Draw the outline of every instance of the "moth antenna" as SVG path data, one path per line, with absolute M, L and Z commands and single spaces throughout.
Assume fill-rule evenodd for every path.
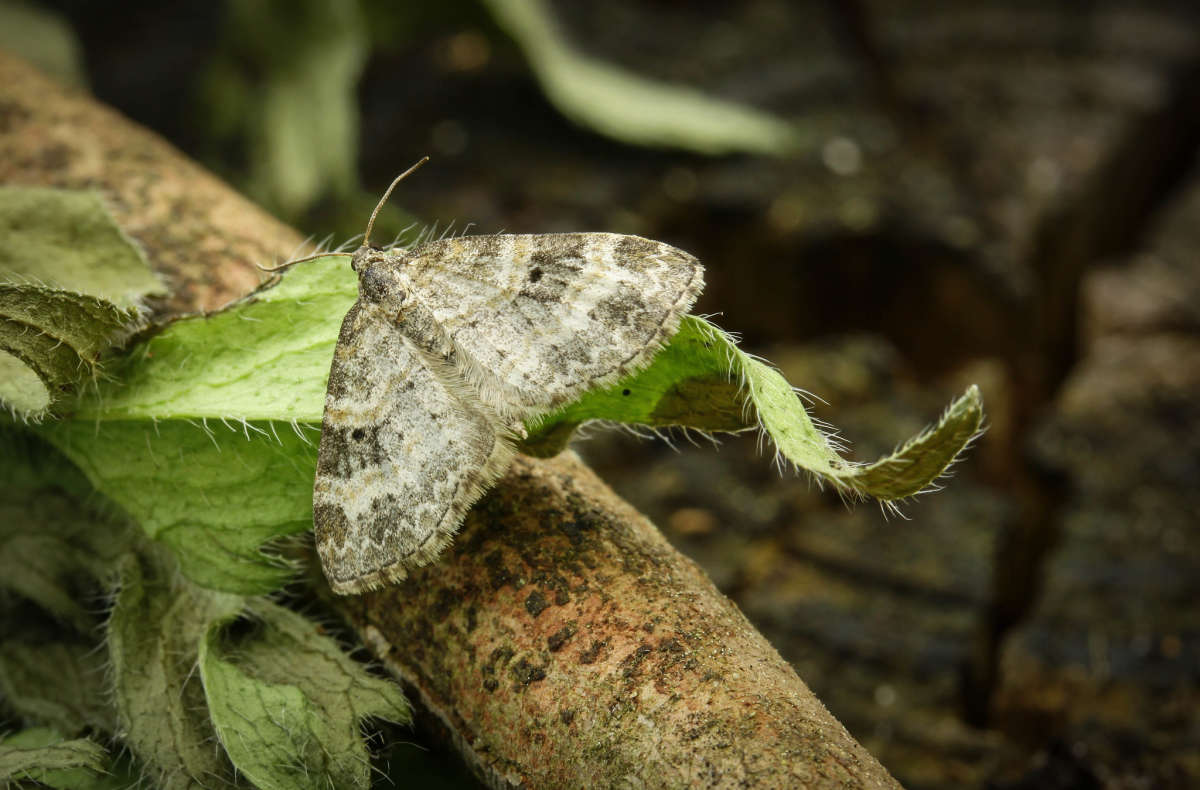
M 384 194 L 372 213 L 365 232 L 362 244 L 363 248 L 369 246 L 369 240 L 373 225 L 379 212 L 388 199 L 395 187 L 405 178 L 412 173 L 430 159 L 426 156 L 395 178 Z
M 277 266 L 271 267 L 266 267 L 256 263 L 257 268 L 265 272 L 272 273 L 283 271 L 297 264 L 324 257 L 335 256 L 353 257 L 353 253 L 337 252 L 324 252 L 308 256 L 303 258 L 287 261 Z

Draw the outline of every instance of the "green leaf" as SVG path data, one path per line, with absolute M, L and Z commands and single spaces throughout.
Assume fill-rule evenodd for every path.
M 118 309 L 112 304 L 91 296 L 33 285 L 0 284 L 0 372 L 7 375 L 0 383 L 0 396 L 13 412 L 27 419 L 40 419 L 46 411 L 81 385 L 94 379 L 99 370 L 99 360 L 101 353 L 122 342 L 142 325 L 137 312 Z
M 47 288 L 87 294 L 123 310 L 140 307 L 147 296 L 165 294 L 162 283 L 150 269 L 141 251 L 118 227 L 97 192 L 89 190 L 68 190 L 39 187 L 0 186 L 0 235 L 5 241 L 0 247 L 0 280 L 8 282 L 33 282 Z
M 264 288 L 220 313 L 180 319 L 109 366 L 110 381 L 101 382 L 96 396 L 82 397 L 73 414 L 78 421 L 221 419 L 320 423 L 329 369 L 341 321 L 357 297 L 357 280 L 343 257 L 325 257 L 295 267 L 273 287 Z
M 264 544 L 275 538 L 311 529 L 311 491 L 315 465 L 315 430 L 311 438 L 298 436 L 290 425 L 249 422 L 225 425 L 219 420 L 210 424 L 169 419 L 161 422 L 130 420 L 91 423 L 72 421 L 43 426 L 43 433 L 75 461 L 97 488 L 132 516 L 150 536 L 172 547 L 186 576 L 205 587 L 243 594 L 255 594 L 277 589 L 292 573 L 287 563 L 261 550 Z
M 95 487 L 129 513 L 151 536 L 173 547 L 188 578 L 212 588 L 252 595 L 277 588 L 289 570 L 261 548 L 272 539 L 306 530 L 311 526 L 311 488 L 328 368 L 342 317 L 356 297 L 356 280 L 341 258 L 323 258 L 296 267 L 279 283 L 217 315 L 180 320 L 112 366 L 113 376 L 76 405 L 76 419 L 37 428 L 81 468 Z M 840 457 L 789 385 L 776 370 L 739 350 L 727 335 L 698 317 L 685 317 L 678 332 L 647 369 L 606 390 L 594 391 L 543 419 L 531 421 L 523 451 L 548 456 L 562 449 L 580 424 L 592 420 L 715 431 L 764 430 L 784 460 L 847 493 L 893 500 L 919 493 L 941 474 L 979 429 L 983 414 L 977 390 L 969 390 L 934 428 L 872 465 L 855 464 Z
M 547 456 L 561 451 L 576 428 L 590 420 L 604 420 L 658 427 L 684 427 L 713 432 L 761 429 L 776 447 L 780 459 L 851 495 L 876 497 L 886 502 L 919 494 L 941 475 L 979 432 L 983 415 L 979 391 L 973 386 L 950 407 L 936 426 L 907 442 L 894 453 L 867 466 L 850 462 L 838 455 L 828 436 L 816 427 L 792 386 L 772 367 L 741 351 L 730 337 L 702 319 L 688 315 L 676 335 L 645 370 L 604 390 L 589 392 L 576 401 L 532 424 L 521 449 L 529 454 Z
M 206 97 L 218 137 L 242 137 L 248 149 L 247 159 L 251 164 L 248 192 L 291 217 L 307 208 L 327 190 L 343 198 L 357 185 L 358 116 L 357 83 L 369 48 L 365 27 L 357 2 L 331 3 L 323 0 L 229 3 L 223 46 L 206 79 Z
M 214 787 L 234 786 L 231 766 L 212 746 L 215 733 L 207 714 L 205 692 L 195 670 L 200 643 L 213 624 L 230 619 L 242 609 L 245 599 L 196 587 L 173 573 L 166 560 L 153 552 L 142 558 L 131 554 L 122 567 L 120 584 L 107 629 L 118 718 L 125 742 L 148 767 L 160 774 L 163 788 Z
M 300 267 L 275 287 L 266 289 L 221 314 L 179 320 L 113 365 L 111 379 L 76 405 L 76 419 L 39 426 L 39 431 L 75 461 L 95 487 L 131 515 L 149 535 L 175 548 L 185 573 L 198 584 L 247 595 L 275 590 L 289 576 L 288 568 L 259 549 L 271 539 L 311 529 L 311 491 L 325 386 L 340 321 L 357 296 L 356 280 L 342 258 L 327 258 Z
M 145 323 L 139 307 L 146 296 L 162 293 L 162 286 L 147 265 L 138 248 L 125 237 L 94 192 L 25 187 L 0 187 L 0 396 L 17 415 L 37 419 L 77 387 L 96 378 L 102 353 L 124 342 Z
M 36 438 L 12 429 L 0 429 L 0 449 L 6 461 L 0 465 L 0 586 L 29 599 L 81 633 L 88 634 L 96 627 L 96 617 L 83 602 L 96 597 L 98 589 L 128 545 L 132 531 L 127 523 L 87 502 L 92 495 L 90 483 L 71 462 Z
M 48 728 L 31 728 L 7 737 L 0 741 L 0 783 L 7 784 L 20 781 L 36 781 L 54 788 L 90 788 L 102 786 L 95 780 L 104 774 L 109 757 L 103 747 L 89 739 L 64 740 L 58 733 Z
M 691 88 L 643 78 L 618 67 L 582 55 L 570 49 L 541 0 L 485 0 L 494 17 L 521 47 L 548 98 L 570 119 L 609 137 L 637 145 L 678 148 L 704 154 L 718 154 L 740 152 L 774 155 L 788 154 L 800 145 L 800 136 L 796 127 L 772 115 L 735 102 L 718 99 Z
M 101 732 L 115 732 L 115 722 L 112 709 L 108 703 L 105 684 L 106 655 L 93 644 L 57 642 L 36 644 L 7 639 L 0 647 L 0 697 L 4 698 L 8 707 L 22 718 L 45 723 L 64 733 L 77 734 L 88 728 Z
M 359 720 L 374 716 L 397 722 L 409 721 L 409 708 L 396 684 L 369 675 L 363 666 L 350 659 L 331 638 L 321 634 L 317 625 L 298 614 L 268 602 L 256 602 L 251 613 L 260 621 L 252 633 L 234 637 L 214 627 L 201 645 L 199 666 L 216 732 L 238 770 L 263 790 L 295 790 L 299 788 L 369 788 L 370 766 L 366 747 L 359 729 Z

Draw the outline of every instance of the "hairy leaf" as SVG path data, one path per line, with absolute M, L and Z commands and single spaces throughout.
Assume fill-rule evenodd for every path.
M 56 732 L 47 728 L 31 728 L 9 736 L 0 741 L 0 782 L 6 785 L 20 781 L 35 781 L 53 788 L 78 788 L 82 790 L 104 787 L 99 779 L 105 772 L 108 756 L 103 747 L 88 739 L 65 740 Z
M 12 710 L 23 718 L 51 725 L 59 732 L 75 735 L 87 728 L 110 733 L 115 731 L 115 720 L 106 696 L 105 679 L 106 654 L 95 645 L 76 642 L 50 642 L 37 644 L 8 639 L 0 647 L 0 694 Z
M 372 716 L 405 723 L 409 718 L 408 706 L 396 684 L 369 675 L 363 666 L 350 659 L 331 638 L 320 633 L 316 625 L 302 616 L 268 602 L 257 602 L 251 610 L 260 623 L 252 633 L 234 639 L 214 627 L 201 645 L 199 666 L 216 731 L 237 769 L 263 790 L 295 790 L 299 788 L 365 788 L 370 786 L 370 764 L 359 726 L 360 719 Z
M 96 488 L 127 510 L 150 535 L 171 545 L 189 577 L 205 586 L 247 594 L 267 591 L 281 584 L 287 570 L 259 548 L 273 538 L 305 530 L 311 523 L 311 484 L 328 368 L 341 319 L 356 296 L 356 282 L 342 258 L 325 258 L 296 267 L 276 287 L 267 289 L 217 315 L 181 320 L 134 350 L 96 394 L 80 400 L 75 419 L 38 429 L 82 468 Z M 580 423 L 597 420 L 720 431 L 762 428 L 785 460 L 848 493 L 898 499 L 920 492 L 942 472 L 978 430 L 983 415 L 977 390 L 968 391 L 933 430 L 905 444 L 897 453 L 868 466 L 844 461 L 815 426 L 790 385 L 773 368 L 741 352 L 726 334 L 699 318 L 686 317 L 677 334 L 646 370 L 607 390 L 591 392 L 547 418 L 531 422 L 524 451 L 545 456 L 561 450 Z
M 95 487 L 128 512 L 151 535 L 174 548 L 188 577 L 207 587 L 246 594 L 266 592 L 279 587 L 289 570 L 259 548 L 273 538 L 311 529 L 311 491 L 325 383 L 340 321 L 356 297 L 356 283 L 340 257 L 317 262 L 220 314 L 181 320 L 135 349 L 124 361 L 113 365 L 112 380 L 103 384 L 97 395 L 79 401 L 75 419 L 41 426 L 40 431 L 78 464 Z
M 74 415 L 81 422 L 125 420 L 242 420 L 320 423 L 329 368 L 342 319 L 357 297 L 357 281 L 343 257 L 327 257 L 298 266 L 274 286 L 265 288 L 218 314 L 180 319 L 109 367 L 112 381 L 102 383 L 97 396 L 80 399 Z
M 118 227 L 105 207 L 99 193 L 89 190 L 68 190 L 40 187 L 0 186 L 0 235 L 5 239 L 0 248 L 0 281 L 33 283 L 52 289 L 85 293 L 122 309 L 138 308 L 147 296 L 165 293 L 162 283 L 149 268 L 141 251 Z
M 681 426 L 709 432 L 761 429 L 774 444 L 783 460 L 846 492 L 890 501 L 916 495 L 942 474 L 979 430 L 983 415 L 979 391 L 973 386 L 955 402 L 935 427 L 908 441 L 895 453 L 866 466 L 843 459 L 812 421 L 791 385 L 773 368 L 739 350 L 730 337 L 698 317 L 685 317 L 676 336 L 647 369 L 605 390 L 591 392 L 533 425 L 522 449 L 533 455 L 552 455 L 563 448 L 575 429 L 589 420 L 605 420 L 659 427 Z
M 206 587 L 244 594 L 267 592 L 280 586 L 290 575 L 290 569 L 276 557 L 263 553 L 260 548 L 271 539 L 311 529 L 311 490 L 315 464 L 315 429 L 302 438 L 290 426 L 255 422 L 229 424 L 167 419 L 156 424 L 148 419 L 92 422 L 72 421 L 46 425 L 42 430 L 75 461 L 100 490 L 131 515 L 150 536 L 171 546 L 188 578 Z
M 131 531 L 127 522 L 99 510 L 86 499 L 93 496 L 88 481 L 72 463 L 39 440 L 12 430 L 0 430 L 0 449 L 6 461 L 0 465 L 0 586 L 35 602 L 58 619 L 74 626 L 81 633 L 90 633 L 96 625 L 96 617 L 87 605 L 96 595 L 99 586 L 128 545 Z
M 150 769 L 160 774 L 163 788 L 212 787 L 234 786 L 231 766 L 212 746 L 215 734 L 206 711 L 204 689 L 194 671 L 201 641 L 212 625 L 235 616 L 245 603 L 242 597 L 202 589 L 173 574 L 167 561 L 152 554 L 142 558 L 131 554 L 122 567 L 120 585 L 107 630 L 119 724 L 126 743 Z
M 123 342 L 144 323 L 139 307 L 146 296 L 162 292 L 162 286 L 147 265 L 138 248 L 125 237 L 94 192 L 25 187 L 0 187 L 0 316 L 0 396 L 16 414 L 36 419 L 84 382 L 95 378 L 101 353 Z

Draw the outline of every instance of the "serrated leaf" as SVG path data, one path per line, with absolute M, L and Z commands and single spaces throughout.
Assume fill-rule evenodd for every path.
M 215 733 L 207 714 L 203 686 L 194 671 L 201 641 L 213 624 L 234 617 L 245 605 L 242 597 L 202 589 L 173 574 L 166 560 L 152 554 L 145 557 L 130 556 L 122 566 L 120 584 L 107 629 L 119 725 L 126 743 L 149 768 L 160 775 L 163 788 L 226 787 L 234 785 L 230 764 L 212 746 Z
M 824 433 L 817 428 L 791 385 L 773 368 L 739 350 L 730 337 L 698 317 L 687 316 L 676 335 L 645 370 L 604 390 L 591 392 L 533 424 L 521 449 L 533 455 L 551 455 L 561 450 L 575 428 L 590 420 L 605 420 L 659 427 L 681 426 L 707 431 L 763 430 L 785 461 L 849 493 L 889 501 L 916 495 L 943 473 L 980 429 L 983 408 L 977 388 L 972 387 L 949 408 L 937 426 L 906 442 L 897 452 L 866 466 L 846 461 L 835 450 Z
M 81 384 L 95 377 L 101 353 L 121 343 L 145 323 L 139 308 L 145 296 L 162 292 L 161 284 L 149 269 L 138 248 L 123 235 L 95 192 L 26 187 L 0 187 L 0 372 L 0 396 L 16 414 L 35 419 Z
M 317 626 L 300 615 L 268 602 L 255 602 L 251 611 L 260 623 L 254 631 L 235 640 L 213 628 L 201 647 L 199 666 L 216 731 L 237 769 L 263 790 L 295 790 L 299 788 L 365 788 L 370 786 L 370 764 L 359 726 L 360 719 L 371 716 L 407 723 L 410 711 L 396 684 L 367 674 L 364 667 L 350 659 L 332 639 L 320 633 Z
M 6 784 L 22 781 L 35 781 L 54 788 L 88 788 L 97 786 L 95 780 L 104 774 L 108 759 L 107 753 L 102 746 L 88 739 L 65 740 L 56 732 L 48 728 L 31 728 L 9 736 L 0 741 L 0 783 Z
M 8 707 L 23 718 L 48 724 L 59 732 L 74 735 L 89 727 L 101 733 L 115 731 L 113 712 L 106 699 L 105 672 L 106 655 L 94 645 L 63 642 L 35 644 L 8 639 L 0 647 L 0 697 L 4 698 Z
M 572 120 L 609 137 L 637 145 L 678 148 L 704 154 L 741 152 L 780 155 L 796 150 L 801 139 L 796 127 L 764 111 L 708 95 L 688 87 L 656 81 L 573 51 L 561 34 L 541 0 L 485 0 L 498 24 L 513 37 L 525 54 L 534 73 L 550 101 Z

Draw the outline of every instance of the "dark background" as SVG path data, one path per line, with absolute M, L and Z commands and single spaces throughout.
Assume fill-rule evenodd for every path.
M 413 219 L 489 232 L 618 231 L 662 239 L 699 256 L 710 281 L 699 308 L 782 369 L 791 382 L 824 398 L 812 411 L 841 429 L 857 460 L 871 460 L 926 424 L 971 381 L 982 386 L 991 428 L 942 491 L 904 506 L 908 520 L 886 520 L 874 505 L 849 507 L 803 478 L 780 477 L 749 436 L 697 447 L 600 432 L 576 447 L 621 493 L 641 508 L 734 599 L 848 728 L 905 784 L 916 788 L 1183 787 L 1200 785 L 1200 153 L 1200 12 L 1194 2 L 807 1 L 558 0 L 545 9 L 574 51 L 655 79 L 749 106 L 793 124 L 798 139 L 787 151 L 702 153 L 685 145 L 646 148 L 567 119 L 535 78 L 521 49 L 483 2 L 58 2 L 3 6 L 2 41 L 163 135 L 298 228 L 340 242 L 358 232 L 389 179 L 425 153 L 434 159 L 399 189 L 382 221 L 392 234 Z

